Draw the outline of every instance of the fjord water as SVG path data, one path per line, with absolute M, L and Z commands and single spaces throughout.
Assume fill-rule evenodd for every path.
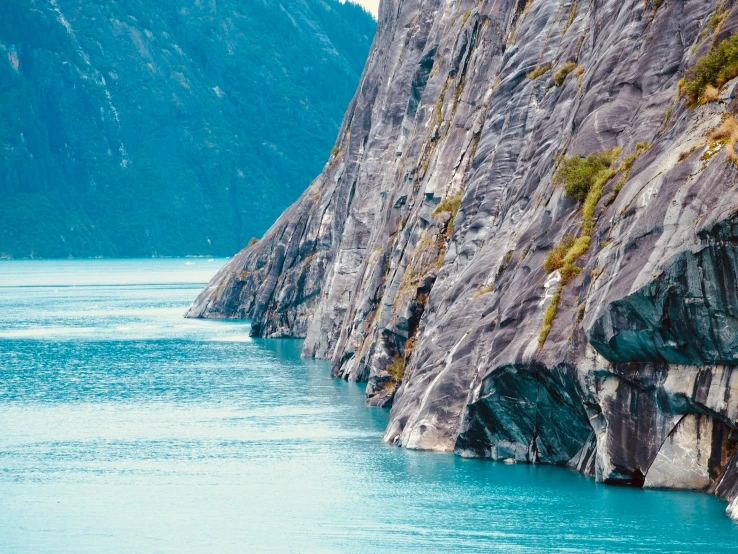
M 709 495 L 606 487 L 567 469 L 503 464 L 457 458 L 452 455 L 405 451 L 381 443 L 387 412 L 364 408 L 362 386 L 331 379 L 327 363 L 300 359 L 300 341 L 250 339 L 244 322 L 184 320 L 181 314 L 223 260 L 174 260 L 120 261 L 0 261 L 0 553 L 165 552 L 559 552 L 723 552 L 738 550 L 738 527 L 724 515 L 725 503 Z

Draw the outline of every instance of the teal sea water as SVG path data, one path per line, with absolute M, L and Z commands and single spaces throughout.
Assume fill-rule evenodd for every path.
M 247 323 L 185 320 L 180 317 L 201 287 L 223 261 L 194 260 L 118 261 L 0 261 L 0 553 L 210 552 L 726 552 L 738 550 L 738 527 L 724 515 L 725 502 L 707 495 L 608 487 L 563 468 L 506 465 L 439 454 L 403 451 L 380 442 L 388 412 L 364 408 L 362 386 L 333 380 L 325 362 L 300 360 L 300 341 L 249 339 Z

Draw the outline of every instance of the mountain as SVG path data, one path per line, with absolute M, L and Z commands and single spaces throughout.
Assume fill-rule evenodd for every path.
M 367 382 L 367 403 L 392 406 L 385 441 L 407 448 L 444 451 L 511 462 L 566 465 L 605 483 L 707 491 L 731 500 L 728 512 L 738 518 L 738 187 L 738 119 L 738 9 L 721 0 L 664 1 L 491 0 L 483 3 L 430 0 L 382 0 L 374 48 L 328 164 L 302 197 L 283 214 L 260 241 L 231 260 L 194 302 L 188 316 L 251 318 L 253 335 L 305 337 L 303 355 L 330 359 L 336 377 Z
M 358 5 L 331 0 L 175 1 L 109 0 L 91 3 L 78 0 L 3 0 L 0 11 L 0 257 L 30 257 L 193 255 L 232 255 L 253 236 L 260 236 L 283 210 L 298 197 L 325 162 L 364 65 L 377 23 Z

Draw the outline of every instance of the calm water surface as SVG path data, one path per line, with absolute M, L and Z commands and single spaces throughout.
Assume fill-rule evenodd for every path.
M 725 502 L 706 495 L 606 487 L 566 469 L 509 465 L 396 449 L 380 442 L 388 413 L 363 407 L 363 387 L 331 379 L 326 363 L 299 359 L 299 341 L 251 340 L 245 323 L 183 320 L 181 314 L 222 261 L 190 260 L 0 262 L 0 553 L 194 552 L 723 552 L 738 550 L 738 526 L 724 516 Z

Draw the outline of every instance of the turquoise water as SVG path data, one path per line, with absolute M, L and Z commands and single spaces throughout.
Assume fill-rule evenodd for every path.
M 387 412 L 364 408 L 361 386 L 331 379 L 326 363 L 299 359 L 299 341 L 249 339 L 247 323 L 190 320 L 181 317 L 188 304 L 223 260 L 187 260 L 0 262 L 0 553 L 198 552 L 714 552 L 738 550 L 738 526 L 724 516 L 725 502 L 707 495 L 607 487 L 566 469 L 508 465 L 398 449 L 381 443 Z

